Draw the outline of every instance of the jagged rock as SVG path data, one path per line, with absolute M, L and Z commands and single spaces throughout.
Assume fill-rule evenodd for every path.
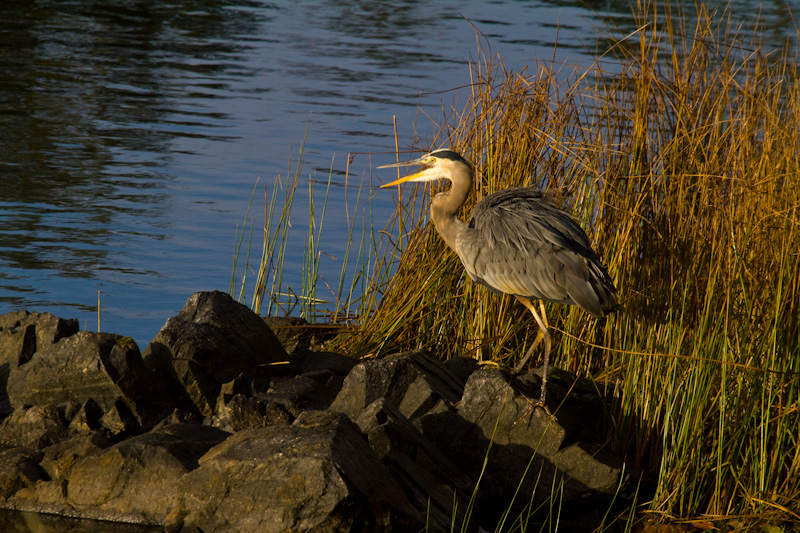
M 534 508 L 556 497 L 563 508 L 575 507 L 585 511 L 586 502 L 593 498 L 610 502 L 623 480 L 620 461 L 607 461 L 609 456 L 600 450 L 605 436 L 601 433 L 594 435 L 594 442 L 573 442 L 577 433 L 570 434 L 560 422 L 561 417 L 574 418 L 569 402 L 563 402 L 553 418 L 540 408 L 532 409 L 528 398 L 505 372 L 495 369 L 484 369 L 471 375 L 465 388 L 458 412 L 461 421 L 449 424 L 450 431 L 447 437 L 436 442 L 459 464 L 469 465 L 468 474 L 475 477 L 485 458 L 487 462 L 482 482 L 483 493 L 491 495 L 482 500 L 481 510 L 501 508 L 513 500 L 515 493 L 520 504 L 532 503 Z M 580 512 L 565 515 L 565 523 L 579 519 Z M 481 517 L 488 522 L 498 518 L 484 513 Z M 559 398 L 553 398 L 551 405 L 559 406 Z
M 306 374 L 288 378 L 280 378 L 272 380 L 264 395 L 275 400 L 288 402 L 302 410 L 322 410 L 329 407 L 339 392 L 344 378 L 340 376 L 331 375 L 323 371 L 311 374 Z
M 42 456 L 41 452 L 26 447 L 18 447 L 0 451 L 0 498 L 4 500 L 12 496 L 22 488 L 31 486 L 40 480 L 45 478 L 44 472 L 39 468 L 38 463 Z
M 285 372 L 280 372 L 281 376 L 255 383 L 240 376 L 222 385 L 215 412 L 209 424 L 227 431 L 237 431 L 251 428 L 291 424 L 303 410 L 323 410 L 329 406 L 341 389 L 345 373 L 355 365 L 354 360 L 335 354 L 306 352 L 300 356 L 292 358 L 290 365 L 280 365 L 282 369 L 289 366 L 301 375 L 285 376 Z M 253 391 L 259 388 L 264 390 Z
M 134 416 L 138 424 L 144 429 L 149 429 L 170 414 L 175 408 L 175 404 L 170 395 L 163 380 L 158 376 L 152 376 L 146 367 L 138 347 L 134 341 L 128 337 L 123 337 L 116 342 L 107 357 L 103 362 L 105 370 L 122 393 L 122 397 L 115 400 L 115 411 L 127 411 Z
M 82 403 L 92 397 L 102 408 L 109 408 L 120 394 L 103 367 L 102 360 L 106 359 L 112 348 L 120 337 L 116 335 L 82 331 L 36 352 L 28 362 L 11 371 L 8 387 L 9 398 L 15 409 L 25 406 L 64 403 L 74 400 Z
M 206 416 L 212 415 L 222 385 L 240 375 L 257 376 L 270 364 L 287 360 L 287 354 L 276 337 L 262 319 L 245 306 L 238 303 L 225 293 L 216 291 L 194 293 L 178 314 L 170 318 L 145 351 L 145 360 L 152 373 L 169 377 L 168 385 L 179 408 Z
M 341 390 L 329 408 L 333 411 L 342 412 L 354 421 L 373 402 L 380 398 L 384 398 L 396 405 L 402 414 L 412 422 L 433 411 L 441 411 L 449 404 L 453 404 L 461 398 L 464 384 L 439 361 L 425 351 L 415 351 L 382 359 L 362 362 L 356 365 L 345 379 Z
M 40 449 L 66 439 L 69 435 L 69 431 L 65 425 L 58 410 L 52 405 L 34 406 L 26 409 L 22 408 L 17 410 L 0 423 L 0 445 L 13 447 L 20 446 L 36 449 Z
M 230 433 L 206 426 L 179 424 L 164 427 L 126 440 L 97 453 L 76 461 L 69 471 L 66 480 L 66 501 L 80 516 L 96 519 L 153 524 L 162 524 L 170 510 L 176 505 L 179 497 L 178 486 L 182 476 L 197 467 L 198 458 L 208 450 L 226 439 Z
M 485 439 L 493 439 L 495 444 L 504 445 L 521 445 L 529 447 L 539 455 L 549 457 L 559 450 L 566 436 L 566 431 L 541 408 L 533 408 L 530 400 L 511 384 L 509 376 L 506 372 L 493 368 L 488 368 L 470 375 L 459 406 L 459 415 L 466 421 L 474 425 Z
M 97 453 L 111 446 L 112 442 L 108 440 L 104 434 L 100 432 L 74 436 L 45 448 L 40 462 L 40 466 L 52 480 L 65 480 L 75 463 L 81 459 Z
M 80 435 L 50 446 L 36 456 L 41 458 L 38 467 L 44 474 L 34 483 L 26 483 L 7 499 L 6 507 L 29 512 L 68 515 L 74 514 L 74 510 L 66 501 L 66 478 L 74 465 L 79 459 L 95 453 L 110 445 L 106 438 L 100 433 L 95 433 L 91 435 Z
M 426 518 L 426 524 L 429 531 L 467 531 L 475 529 L 464 524 L 475 483 L 437 447 L 432 443 L 403 416 L 395 406 L 384 398 L 378 398 L 357 418 L 357 424 L 368 439 L 370 446 L 380 460 L 402 483 L 404 491 L 409 499 Z
M 332 352 L 317 352 L 305 350 L 294 353 L 289 361 L 289 365 L 278 366 L 273 372 L 273 376 L 277 374 L 281 368 L 285 367 L 287 370 L 286 375 L 316 374 L 338 375 L 343 377 L 347 375 L 358 362 L 354 359 Z
M 69 428 L 79 433 L 87 434 L 101 427 L 100 419 L 103 417 L 103 412 L 100 406 L 90 397 L 80 408 L 75 414 L 70 417 Z
M 344 417 L 321 413 L 315 416 L 297 420 L 294 426 L 278 426 L 241 431 L 211 450 L 200 459 L 200 467 L 183 477 L 179 487 L 182 502 L 181 509 L 172 514 L 173 523 L 166 525 L 173 530 L 182 527 L 187 530 L 256 532 L 309 531 L 407 531 L 414 511 L 389 472 L 372 453 L 367 443 L 355 425 Z M 424 516 L 415 516 L 417 524 L 424 523 Z
M 522 516 L 557 499 L 560 527 L 577 531 L 592 530 L 613 498 L 626 495 L 621 461 L 602 446 L 606 432 L 605 407 L 594 384 L 553 368 L 547 394 L 556 418 L 532 407 L 525 395 L 536 397 L 541 380 L 534 372 L 517 378 L 462 357 L 443 363 L 422 350 L 359 363 L 343 356 L 295 347 L 290 359 L 263 320 L 222 293 L 196 293 L 154 339 L 142 359 L 134 342 L 121 336 L 73 331 L 67 320 L 23 313 L 0 315 L 0 415 L 0 442 L 17 448 L 0 453 L 0 504 L 3 508 L 157 525 L 171 532 L 210 531 L 402 531 L 426 529 L 432 531 L 495 529 L 507 508 L 511 517 Z
M 331 324 L 311 325 L 305 319 L 298 317 L 262 317 L 263 321 L 270 327 L 289 355 L 294 356 L 306 351 L 320 349 L 324 343 L 342 329 L 339 325 Z
M 24 311 L 11 312 L 0 316 L 0 417 L 6 416 L 14 411 L 6 391 L 9 373 L 14 369 L 30 360 L 37 349 L 42 349 L 64 337 L 72 335 L 78 331 L 78 323 L 77 319 L 65 320 L 48 313 L 41 314 Z
M 28 326 L 34 326 L 35 344 L 33 352 L 56 342 L 62 338 L 73 335 L 79 331 L 79 323 L 77 319 L 63 319 L 48 313 L 38 313 L 23 310 L 0 315 L 0 332 L 13 333 L 26 331 Z M 4 353 L 1 347 L 0 353 Z
M 59 404 L 74 403 L 86 405 L 89 400 L 93 401 L 112 423 L 109 427 L 112 432 L 137 431 L 151 427 L 170 413 L 175 408 L 163 382 L 147 373 L 137 346 L 130 338 L 110 334 L 81 331 L 35 352 L 28 362 L 11 369 L 7 390 L 11 405 L 17 408 L 29 405 Z
M 279 402 L 266 398 L 251 397 L 240 394 L 228 396 L 221 393 L 215 413 L 211 421 L 211 425 L 226 431 L 235 432 L 246 429 L 276 425 L 290 425 L 299 413 Z

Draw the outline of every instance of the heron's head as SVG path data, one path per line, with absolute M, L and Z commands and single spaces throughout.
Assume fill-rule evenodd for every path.
M 384 185 L 381 187 L 387 187 L 411 181 L 421 182 L 448 179 L 452 181 L 461 178 L 472 178 L 472 169 L 469 163 L 458 153 L 448 149 L 440 149 L 429 153 L 417 159 L 376 167 L 380 168 L 387 168 L 416 165 L 421 165 L 423 168 L 416 172 Z

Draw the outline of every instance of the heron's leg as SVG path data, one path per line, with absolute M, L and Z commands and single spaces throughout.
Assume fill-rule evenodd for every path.
M 544 336 L 541 330 L 539 330 L 535 339 L 528 349 L 525 354 L 516 367 L 514 367 L 514 373 L 518 374 L 523 370 L 524 366 L 534 351 L 541 342 L 543 340 Z
M 542 301 L 539 302 L 543 318 L 539 316 L 531 300 L 517 296 L 516 297 L 532 314 L 538 325 L 540 330 L 537 338 L 527 352 L 520 363 L 515 367 L 515 372 L 520 371 L 530 356 L 534 348 L 543 340 L 545 345 L 544 348 L 542 381 L 540 398 L 538 402 L 539 405 L 544 405 L 546 396 L 546 386 L 550 352 L 551 346 L 551 337 L 548 330 L 545 308 Z

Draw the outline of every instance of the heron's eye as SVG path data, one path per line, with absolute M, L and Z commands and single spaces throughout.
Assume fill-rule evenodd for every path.
M 430 157 L 428 162 L 431 164 L 435 164 L 436 160 L 436 158 L 434 157 Z

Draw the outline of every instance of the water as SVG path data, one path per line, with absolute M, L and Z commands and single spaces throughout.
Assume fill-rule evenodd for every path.
M 633 28 L 626 2 L 590 2 L 597 14 L 572 3 L 500 0 L 493 1 L 359 2 L 348 5 L 323 0 L 288 2 L 233 0 L 196 3 L 133 1 L 107 3 L 72 0 L 3 0 L 0 9 L 0 313 L 24 309 L 78 318 L 85 329 L 96 330 L 98 291 L 101 297 L 101 330 L 132 336 L 142 348 L 195 290 L 229 290 L 237 225 L 241 225 L 255 181 L 271 186 L 277 174 L 285 178 L 307 131 L 300 190 L 310 181 L 334 180 L 326 215 L 323 251 L 339 259 L 346 243 L 345 214 L 362 210 L 344 184 L 365 181 L 375 187 L 395 174 L 370 169 L 394 160 L 394 115 L 402 150 L 409 147 L 415 134 L 426 145 L 437 130 L 425 114 L 437 121 L 470 82 L 467 61 L 478 56 L 476 36 L 466 17 L 511 70 L 519 70 L 538 59 L 588 67 L 606 15 L 625 28 Z M 286 281 L 297 288 L 307 221 L 299 209 L 294 220 Z M 764 7 L 778 43 L 792 25 L 790 16 L 770 4 Z M 375 191 L 373 208 L 378 219 L 393 207 L 391 191 Z M 321 273 L 328 279 L 338 280 L 339 260 L 325 260 Z M 252 211 L 260 225 L 262 206 L 260 191 Z M 754 2 L 741 2 L 733 7 L 752 14 Z M 344 176 L 348 154 L 353 154 L 349 176 Z

